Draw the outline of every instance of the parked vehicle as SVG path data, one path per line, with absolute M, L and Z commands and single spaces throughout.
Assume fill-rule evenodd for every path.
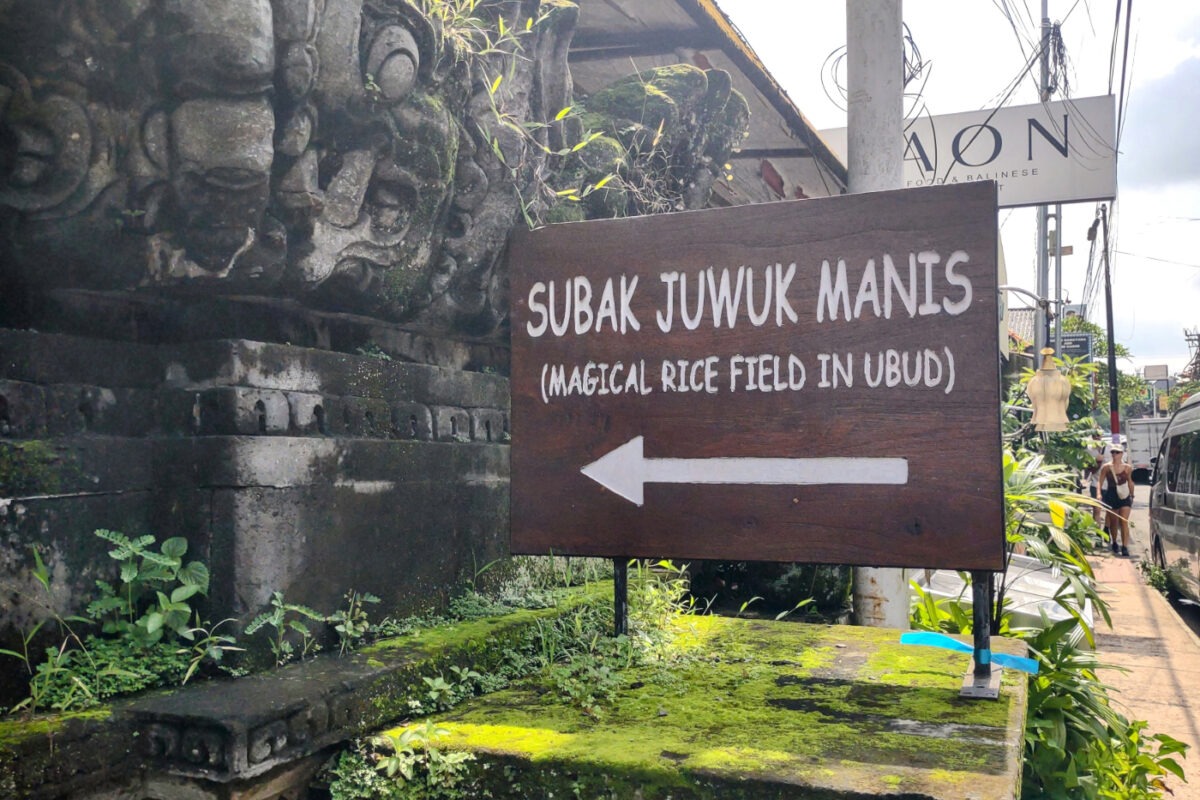
M 1157 456 L 1162 439 L 1170 420 L 1166 417 L 1128 420 L 1126 424 L 1127 444 L 1125 458 L 1125 462 L 1131 465 L 1133 472 L 1133 479 L 1139 483 L 1149 483 L 1153 468 L 1153 459 Z
M 1154 562 L 1169 573 L 1173 584 L 1182 593 L 1200 603 L 1200 395 L 1189 399 L 1171 418 L 1158 454 L 1150 496 L 1151 551 Z

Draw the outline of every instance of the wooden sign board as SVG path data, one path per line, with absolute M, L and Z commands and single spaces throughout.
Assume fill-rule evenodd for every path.
M 512 550 L 517 553 L 731 559 L 993 570 L 1003 569 L 1003 497 L 999 403 L 996 187 L 988 182 L 766 204 L 640 218 L 555 225 L 516 236 L 509 254 L 512 304 Z

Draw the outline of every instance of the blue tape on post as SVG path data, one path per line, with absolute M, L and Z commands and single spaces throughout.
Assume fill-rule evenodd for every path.
M 970 645 L 940 633 L 928 632 L 906 632 L 901 635 L 900 642 L 904 644 L 935 647 L 974 655 L 974 648 Z M 1038 662 L 1033 659 L 999 653 L 993 653 L 989 650 L 980 651 L 981 663 L 995 663 L 997 666 L 1014 669 L 1031 674 L 1037 674 L 1039 670 Z M 986 657 L 989 661 L 982 661 Z
M 992 661 L 992 652 L 988 649 L 983 649 L 975 651 L 974 655 L 977 662 L 982 665 L 989 665 Z

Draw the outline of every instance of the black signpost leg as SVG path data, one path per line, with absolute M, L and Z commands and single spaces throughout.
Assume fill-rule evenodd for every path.
M 615 558 L 613 562 L 614 584 L 614 636 L 626 635 L 628 631 L 628 558 Z
M 971 574 L 972 582 L 973 632 L 973 661 L 972 668 L 965 677 L 960 695 L 967 697 L 997 699 L 999 695 L 1000 670 L 993 667 L 990 648 L 991 628 L 991 608 L 993 593 L 993 573 L 989 571 L 973 571 Z

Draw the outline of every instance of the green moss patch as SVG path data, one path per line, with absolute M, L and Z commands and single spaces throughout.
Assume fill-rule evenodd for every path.
M 30 440 L 18 442 L 0 442 L 0 497 L 17 497 L 41 494 L 51 494 L 58 491 L 61 484 L 61 470 L 71 468 L 70 464 L 64 463 L 64 457 L 48 442 L 41 440 Z
M 864 795 L 962 799 L 965 786 L 982 798 L 1014 797 L 1018 786 L 1026 682 L 1007 673 L 1000 701 L 963 700 L 958 694 L 969 658 L 945 651 L 899 645 L 897 631 L 704 617 L 682 618 L 675 635 L 675 660 L 623 670 L 618 701 L 597 721 L 565 703 L 550 679 L 538 677 L 471 702 L 436 719 L 449 732 L 437 746 L 472 751 L 478 758 L 472 768 L 477 790 L 499 797 L 524 797 L 533 785 L 540 796 L 680 798 L 860 797 Z

